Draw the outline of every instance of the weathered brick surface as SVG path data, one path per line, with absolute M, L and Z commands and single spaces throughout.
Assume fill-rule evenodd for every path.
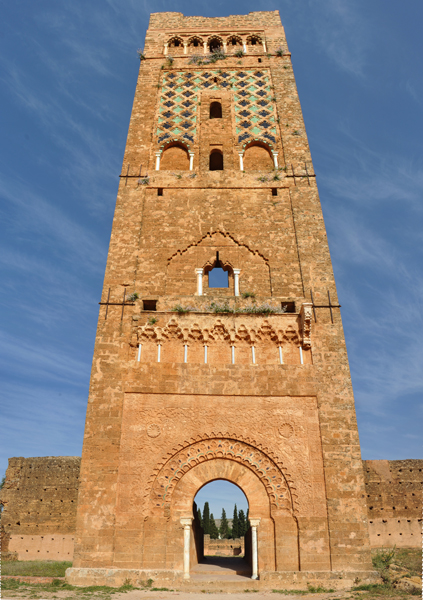
M 372 547 L 387 547 L 391 546 L 404 547 L 417 547 L 421 544 L 422 522 L 422 495 L 423 473 L 423 460 L 410 460 L 390 461 L 384 460 L 374 461 L 368 460 L 363 462 L 367 496 L 369 527 L 370 539 Z
M 0 493 L 0 499 L 3 509 L 1 522 L 2 534 L 2 553 L 9 554 L 21 560 L 72 560 L 76 525 L 76 512 L 79 481 L 80 457 L 49 457 L 25 458 L 19 457 L 9 459 L 5 483 Z
M 157 312 L 143 312 L 141 301 L 127 307 L 101 305 L 93 365 L 82 460 L 75 558 L 75 567 L 182 570 L 183 533 L 180 518 L 192 516 L 192 502 L 197 489 L 212 479 L 225 478 L 238 483 L 250 501 L 250 518 L 260 518 L 258 538 L 260 571 L 366 570 L 371 568 L 364 485 L 349 368 L 339 310 L 317 309 L 318 321 L 311 323 L 310 288 L 317 304 L 327 304 L 328 290 L 335 305 L 337 297 L 321 208 L 288 49 L 278 12 L 259 12 L 244 16 L 212 19 L 169 13 L 152 14 L 136 90 L 116 207 L 102 299 L 120 303 L 124 292 L 138 292 L 143 300 L 157 300 Z M 295 301 L 296 313 L 265 315 L 252 314 L 215 315 L 209 303 L 226 299 L 231 308 L 244 309 L 253 302 L 234 297 L 234 269 L 239 269 L 240 291 L 255 294 L 255 303 L 280 307 L 282 302 Z M 205 65 L 189 62 L 194 47 L 204 59 L 216 41 L 229 49 L 227 59 Z M 207 272 L 215 266 L 216 254 L 229 274 L 229 288 L 209 288 Z M 209 171 L 210 153 L 222 152 L 224 169 Z M 197 268 L 203 268 L 204 296 L 197 296 Z M 233 35 L 247 54 L 239 58 L 231 52 Z M 176 305 L 195 307 L 197 312 L 181 315 L 171 312 Z M 222 104 L 222 118 L 210 118 L 211 102 Z M 187 171 L 187 155 L 174 144 L 184 145 L 193 163 L 193 171 Z M 192 537 L 191 562 L 199 557 Z M 269 160 L 277 160 L 280 170 L 272 170 Z

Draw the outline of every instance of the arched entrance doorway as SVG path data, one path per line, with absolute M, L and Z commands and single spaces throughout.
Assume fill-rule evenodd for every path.
M 251 529 L 251 556 L 252 576 L 256 577 L 261 571 L 299 570 L 298 549 L 298 529 L 294 511 L 295 502 L 281 465 L 264 450 L 253 445 L 247 440 L 240 440 L 228 435 L 218 437 L 211 433 L 210 437 L 193 440 L 177 450 L 158 467 L 150 494 L 151 504 L 150 523 L 145 532 L 145 544 L 153 547 L 155 538 L 163 544 L 163 528 L 160 533 L 155 522 L 166 529 L 166 566 L 184 572 L 184 578 L 189 578 L 190 569 L 201 561 L 203 554 L 201 542 L 203 536 L 193 515 L 193 503 L 198 490 L 211 481 L 222 479 L 229 481 L 241 488 L 248 500 Z
M 197 493 L 194 500 L 193 513 L 194 517 L 201 526 L 203 531 L 203 560 L 191 569 L 191 578 L 199 580 L 205 575 L 211 580 L 237 580 L 247 577 L 251 577 L 251 535 L 248 517 L 249 511 L 247 498 L 241 489 L 236 485 L 226 480 L 217 479 L 204 485 Z M 245 553 L 245 540 L 247 540 L 247 553 Z

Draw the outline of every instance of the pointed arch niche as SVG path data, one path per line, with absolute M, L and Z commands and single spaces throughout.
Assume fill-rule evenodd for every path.
M 211 231 L 197 241 L 193 242 L 184 249 L 178 249 L 168 260 L 166 287 L 166 294 L 172 294 L 189 295 L 197 293 L 197 272 L 202 276 L 202 291 L 204 296 L 216 296 L 229 297 L 235 295 L 234 272 L 239 272 L 239 289 L 240 293 L 247 291 L 262 296 L 271 296 L 270 271 L 268 261 L 258 250 L 238 241 L 227 232 L 219 231 Z M 209 287 L 209 273 L 216 265 L 217 257 L 224 270 L 228 272 L 229 286 L 223 288 Z

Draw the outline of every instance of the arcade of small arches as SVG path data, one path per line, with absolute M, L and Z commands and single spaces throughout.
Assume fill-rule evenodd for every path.
M 184 54 L 197 54 L 201 52 L 207 54 L 221 49 L 225 53 L 235 52 L 241 50 L 246 54 L 261 53 L 267 51 L 265 40 L 258 34 L 243 35 L 235 34 L 226 36 L 214 35 L 203 37 L 197 35 L 190 37 L 175 35 L 169 39 L 164 44 L 164 55 L 183 53 Z
M 272 149 L 270 145 L 260 140 L 253 140 L 244 146 L 239 154 L 239 167 L 241 171 L 266 170 L 278 168 L 278 152 Z M 195 154 L 188 145 L 178 140 L 172 140 L 155 153 L 156 160 L 155 167 L 155 171 L 164 170 L 178 170 L 193 171 Z M 224 156 L 222 151 L 218 149 L 211 149 L 209 156 L 209 171 L 224 170 Z M 222 108 L 219 102 L 213 101 L 210 105 L 210 119 L 217 119 L 222 117 Z
M 197 321 L 188 327 L 181 327 L 177 320 L 172 318 L 164 328 L 147 323 L 136 331 L 136 362 L 156 362 L 220 364 L 304 365 L 312 362 L 309 339 L 305 337 L 301 338 L 298 330 L 291 325 L 276 328 L 266 320 L 258 327 L 251 327 L 243 323 L 229 328 L 218 318 L 211 327 L 202 327 Z

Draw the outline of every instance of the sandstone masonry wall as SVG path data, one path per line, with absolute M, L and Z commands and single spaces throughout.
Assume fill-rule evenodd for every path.
M 1 528 L 2 534 L 2 553 L 21 560 L 72 560 L 76 525 L 76 511 L 79 481 L 80 457 L 46 457 L 26 458 L 19 457 L 9 459 L 9 465 L 6 474 L 6 481 L 0 493 L 0 501 L 3 507 Z
M 401 460 L 397 461 L 377 460 L 368 460 L 363 462 L 367 498 L 370 541 L 373 548 L 396 546 L 401 547 L 419 547 L 421 543 L 422 525 L 422 494 L 423 472 L 423 460 Z
M 3 555 L 13 555 L 20 560 L 72 560 L 74 538 L 76 526 L 76 504 L 79 481 L 80 457 L 58 457 L 24 458 L 10 458 L 4 487 L 0 492 L 0 501 L 3 506 L 1 533 Z M 363 464 L 365 480 L 371 548 L 390 547 L 419 547 L 422 527 L 422 502 L 423 460 L 402 460 L 398 461 L 376 460 L 365 460 Z M 231 556 L 244 553 L 244 540 L 211 540 L 207 534 L 204 538 L 204 555 Z
M 244 555 L 244 551 L 245 547 L 244 542 L 244 537 L 235 539 L 210 539 L 210 535 L 204 535 L 204 556 L 237 556 Z

